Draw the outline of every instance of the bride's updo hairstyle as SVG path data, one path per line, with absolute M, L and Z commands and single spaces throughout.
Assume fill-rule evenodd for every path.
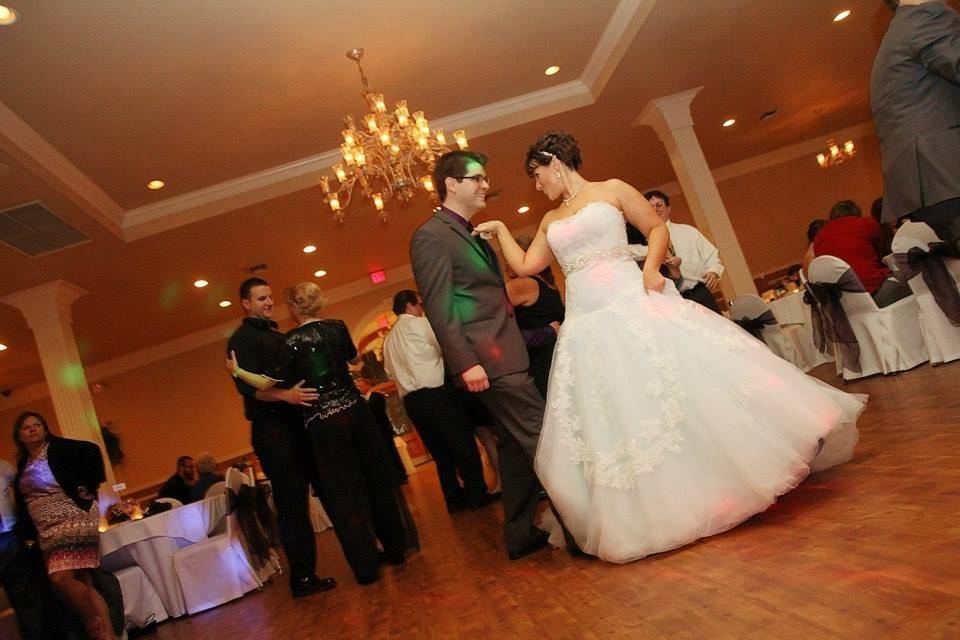
M 542 135 L 528 150 L 525 165 L 528 176 L 532 178 L 535 170 L 539 166 L 548 165 L 554 157 L 558 158 L 565 166 L 573 170 L 578 170 L 581 165 L 581 158 L 579 146 L 575 138 L 570 134 L 563 132 L 549 132 Z
M 285 289 L 285 301 L 303 318 L 311 318 L 316 317 L 321 308 L 326 304 L 326 300 L 323 296 L 320 287 L 312 282 L 306 281 Z

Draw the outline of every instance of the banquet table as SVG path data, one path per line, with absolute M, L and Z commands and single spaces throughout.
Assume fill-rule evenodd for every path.
M 798 324 L 809 325 L 811 321 L 811 314 L 810 307 L 803 300 L 803 291 L 797 291 L 783 296 L 781 298 L 772 300 L 768 304 L 776 317 L 780 325 Z
M 170 616 L 177 617 L 187 614 L 186 607 L 173 565 L 173 555 L 180 548 L 205 539 L 226 514 L 226 496 L 222 494 L 141 519 L 118 524 L 103 532 L 100 537 L 101 566 L 108 571 L 114 571 L 135 565 L 141 568 L 157 592 Z

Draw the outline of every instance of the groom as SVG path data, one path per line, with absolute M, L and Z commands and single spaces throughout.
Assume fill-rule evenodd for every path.
M 531 464 L 539 439 L 545 402 L 527 371 L 529 364 L 527 352 L 504 288 L 504 281 L 494 252 L 485 240 L 472 236 L 471 218 L 485 207 L 490 183 L 485 173 L 486 156 L 468 151 L 454 151 L 439 157 L 432 177 L 443 206 L 414 233 L 411 243 L 411 261 L 416 282 L 423 298 L 427 316 L 439 342 L 448 369 L 470 392 L 477 393 L 496 422 L 504 515 L 504 533 L 509 559 L 517 559 L 547 546 L 547 534 L 533 525 L 541 488 Z

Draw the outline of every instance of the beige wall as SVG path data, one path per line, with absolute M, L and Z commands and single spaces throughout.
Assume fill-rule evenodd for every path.
M 222 367 L 225 339 L 107 379 L 94 380 L 106 386 L 92 397 L 100 420 L 113 422 L 128 458 L 116 470 L 116 477 L 132 489 L 160 482 L 173 472 L 176 456 L 207 450 L 220 460 L 249 450 L 249 426 L 243 416 L 241 402 Z M 826 216 L 830 206 L 839 199 L 856 199 L 865 211 L 882 190 L 877 143 L 874 137 L 858 141 L 859 154 L 849 162 L 829 170 L 819 169 L 812 155 L 721 182 L 719 188 L 753 274 L 758 274 L 798 262 L 806 246 L 805 231 L 810 219 Z M 323 315 L 344 319 L 358 342 L 365 333 L 376 329 L 376 316 L 390 308 L 389 299 L 396 290 L 413 286 L 411 280 L 387 283 L 366 294 L 329 307 Z M 14 417 L 27 408 L 38 410 L 56 422 L 50 399 L 45 399 L 0 413 L 0 428 L 7 434 L 0 437 L 0 458 L 13 459 L 13 446 L 9 436 Z M 673 197 L 675 222 L 692 222 L 682 196 Z
M 854 199 L 866 215 L 873 200 L 882 195 L 883 185 L 880 167 L 879 147 L 875 135 L 857 140 L 858 152 L 855 157 L 841 165 L 825 170 L 819 168 L 813 155 L 805 156 L 791 161 L 720 182 L 718 187 L 751 271 L 755 276 L 799 262 L 807 245 L 805 233 L 809 222 L 816 218 L 827 218 L 831 206 L 841 199 Z M 671 198 L 674 222 L 694 224 L 682 194 Z

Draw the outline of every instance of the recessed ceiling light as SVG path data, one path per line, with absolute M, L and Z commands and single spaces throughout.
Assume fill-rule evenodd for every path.
M 315 252 L 317 249 L 317 247 L 313 245 L 308 245 L 304 247 L 303 247 L 302 251 L 305 253 L 309 254 Z
M 0 5 L 0 26 L 5 26 L 10 25 L 17 21 L 18 16 L 15 10 L 4 5 Z
M 835 22 L 839 22 L 845 19 L 851 15 L 851 10 L 843 10 L 836 15 L 833 20 Z
M 197 279 L 199 280 L 194 281 L 193 285 L 198 288 L 202 288 L 207 286 L 209 284 L 207 280 L 201 279 Z
M 548 76 L 552 76 L 558 73 L 560 69 L 560 67 L 556 65 L 552 65 L 545 69 L 544 74 Z
M 722 124 L 723 127 L 728 127 L 733 126 L 736 122 L 736 120 L 732 118 L 725 120 Z
M 318 278 L 324 277 L 327 273 L 325 270 L 318 270 L 314 272 L 314 276 Z
M 0 351 L 3 351 L 7 349 L 8 347 L 4 344 L 0 343 Z
M 157 190 L 161 189 L 165 187 L 165 182 L 161 180 L 152 180 L 147 183 L 148 189 L 153 190 Z
M 522 206 L 517 209 L 517 213 L 522 214 L 526 213 L 530 210 L 530 206 L 525 205 L 523 206 Z
M 228 300 L 223 300 L 218 303 L 218 307 L 225 308 L 231 306 L 232 302 Z

